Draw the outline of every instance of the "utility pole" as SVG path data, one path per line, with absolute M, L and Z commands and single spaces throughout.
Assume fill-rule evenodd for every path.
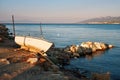
M 12 19 L 13 29 L 13 36 L 15 39 L 16 34 L 15 36 L 15 28 L 14 19 L 14 15 L 12 15 Z

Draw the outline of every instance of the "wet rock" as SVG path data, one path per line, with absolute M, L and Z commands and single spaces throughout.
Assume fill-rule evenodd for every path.
M 90 48 L 84 48 L 85 54 L 91 54 L 92 53 L 92 49 Z
M 80 57 L 79 53 L 73 53 L 73 56 L 76 57 Z

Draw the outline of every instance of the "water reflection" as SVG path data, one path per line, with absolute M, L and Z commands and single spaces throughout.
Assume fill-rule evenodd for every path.
M 98 51 L 89 55 L 85 55 L 85 59 L 86 58 L 89 60 L 91 60 L 95 57 L 97 57 L 102 55 L 106 52 L 104 51 Z

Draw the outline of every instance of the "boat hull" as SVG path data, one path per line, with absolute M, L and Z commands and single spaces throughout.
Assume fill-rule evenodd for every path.
M 19 46 L 20 44 L 21 48 L 28 49 L 26 50 L 37 52 L 44 51 L 45 52 L 49 50 L 53 45 L 53 43 L 41 38 L 36 38 L 28 36 L 15 36 L 15 41 Z

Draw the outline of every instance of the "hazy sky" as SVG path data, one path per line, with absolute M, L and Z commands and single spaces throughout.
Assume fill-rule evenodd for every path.
M 113 16 L 120 16 L 120 0 L 0 0 L 0 22 L 11 22 L 11 15 L 13 14 L 15 17 L 15 21 L 18 22 L 65 22 L 63 23 L 70 22 L 78 22 L 85 19 L 98 17 Z

